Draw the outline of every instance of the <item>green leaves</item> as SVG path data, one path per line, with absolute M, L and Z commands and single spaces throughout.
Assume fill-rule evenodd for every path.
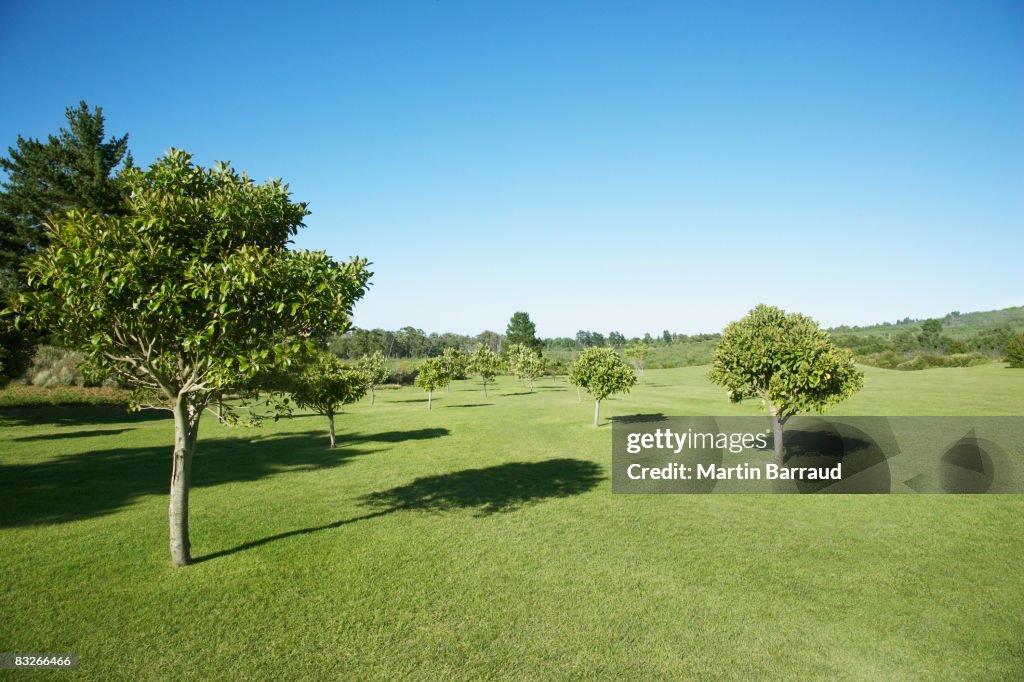
M 348 366 L 331 353 L 321 353 L 295 375 L 292 396 L 298 406 L 313 409 L 319 413 L 330 416 L 339 412 L 342 406 L 356 402 L 366 394 L 368 387 L 365 375 L 357 369 Z
M 619 355 L 611 348 L 592 347 L 585 350 L 574 360 L 570 367 L 568 379 L 570 383 L 586 390 L 598 401 L 603 400 L 611 395 L 622 392 L 628 393 L 631 387 L 637 383 L 637 377 L 635 371 L 625 363 Z
M 370 387 L 374 387 L 385 381 L 390 374 L 390 366 L 384 354 L 380 351 L 376 351 L 371 354 L 363 356 L 357 363 L 357 367 L 364 375 Z
M 419 365 L 415 383 L 416 385 L 427 391 L 432 391 L 445 386 L 451 382 L 452 376 L 443 357 L 437 357 L 429 358 Z
M 784 417 L 807 411 L 818 412 L 853 395 L 863 384 L 863 375 L 854 365 L 851 352 L 834 346 L 828 333 L 819 329 L 815 320 L 796 313 L 788 315 L 776 307 L 758 305 L 743 319 L 728 325 L 716 350 L 708 376 L 710 380 L 726 388 L 731 401 L 738 402 L 750 398 L 761 398 L 773 414 Z
M 347 329 L 353 304 L 365 294 L 371 274 L 364 258 L 338 263 L 322 252 L 290 251 L 285 246 L 308 213 L 304 204 L 291 202 L 286 186 L 279 181 L 258 185 L 223 164 L 211 170 L 195 166 L 187 153 L 175 149 L 144 171 L 134 167 L 123 174 L 130 213 L 125 216 L 108 216 L 82 211 L 72 211 L 54 220 L 51 249 L 35 256 L 28 265 L 33 287 L 22 299 L 21 307 L 85 354 L 92 365 L 115 372 L 122 379 L 147 388 L 157 388 L 168 398 L 187 390 L 200 403 L 205 396 L 243 386 L 262 373 L 305 356 L 309 347 Z
M 467 365 L 467 371 L 480 375 L 486 384 L 501 372 L 505 368 L 499 356 L 488 346 L 484 345 L 479 345 L 469 357 Z
M 545 365 L 538 353 L 531 348 L 523 344 L 513 343 L 506 349 L 506 355 L 508 359 L 508 365 L 517 378 L 532 382 L 543 373 Z

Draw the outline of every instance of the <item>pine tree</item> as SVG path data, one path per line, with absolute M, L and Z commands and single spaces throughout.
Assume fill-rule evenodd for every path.
M 67 127 L 45 141 L 19 136 L 15 147 L 8 147 L 9 158 L 0 158 L 0 167 L 7 176 L 0 184 L 0 299 L 6 299 L 24 289 L 23 277 L 20 272 L 22 262 L 31 254 L 45 248 L 47 242 L 46 217 L 72 209 L 80 209 L 103 215 L 121 215 L 125 211 L 120 188 L 114 173 L 119 165 L 132 166 L 132 160 L 127 146 L 128 134 L 105 140 L 103 109 L 96 107 L 91 111 L 83 100 L 78 107 L 66 108 Z M 26 328 L 16 328 L 11 317 L 0 315 L 0 385 L 24 372 L 34 352 L 35 334 Z

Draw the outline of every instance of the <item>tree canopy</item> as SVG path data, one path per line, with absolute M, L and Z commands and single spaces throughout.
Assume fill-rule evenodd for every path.
M 47 233 L 44 223 L 47 216 L 76 208 L 107 215 L 121 214 L 125 210 L 121 188 L 115 176 L 115 170 L 120 164 L 131 165 L 131 157 L 127 147 L 127 135 L 105 139 L 105 123 L 102 109 L 98 107 L 91 111 L 83 100 L 78 107 L 65 109 L 68 127 L 44 141 L 18 136 L 15 147 L 8 147 L 8 156 L 0 159 L 5 178 L 0 184 L 0 300 L 6 300 L 26 289 L 21 271 L 23 260 L 46 245 Z M 32 358 L 36 342 L 36 333 L 25 325 L 16 327 L 11 316 L 0 314 L 0 386 L 24 372 Z
M 625 356 L 632 361 L 637 372 L 642 377 L 648 360 L 652 351 L 652 347 L 648 344 L 643 342 L 639 342 L 627 347 L 624 352 Z
M 524 382 L 528 381 L 532 391 L 535 380 L 542 375 L 545 369 L 545 364 L 543 360 L 533 349 L 522 344 L 516 343 L 509 346 L 506 352 L 508 366 L 516 377 Z
M 828 332 L 820 329 L 816 321 L 798 313 L 787 314 L 778 308 L 761 304 L 756 307 L 744 318 L 727 326 L 716 349 L 708 376 L 711 381 L 726 388 L 733 403 L 752 398 L 760 399 L 772 417 L 775 434 L 775 457 L 778 464 L 782 464 L 782 426 L 789 417 L 807 411 L 819 412 L 851 396 L 863 386 L 863 374 L 855 367 L 851 351 L 834 346 Z
M 285 247 L 308 213 L 305 204 L 292 202 L 287 186 L 277 179 L 260 185 L 221 162 L 209 170 L 195 165 L 187 152 L 172 150 L 145 171 L 132 167 L 122 173 L 127 199 L 127 215 L 113 216 L 76 209 L 52 218 L 49 248 L 30 259 L 28 269 L 30 290 L 22 298 L 20 309 L 56 332 L 65 343 L 84 353 L 88 364 L 140 389 L 142 403 L 171 410 L 175 418 L 175 447 L 172 461 L 171 550 L 175 566 L 190 563 L 187 523 L 188 482 L 201 413 L 216 395 L 252 380 L 268 369 L 284 367 L 303 357 L 332 334 L 346 330 L 354 303 L 365 294 L 370 274 L 365 259 L 354 258 L 342 265 L 319 251 L 292 251 Z
M 1007 343 L 1004 354 L 1004 358 L 1011 368 L 1024 368 L 1024 332 L 1013 338 Z
M 487 386 L 504 368 L 503 364 L 500 357 L 489 346 L 480 344 L 469 357 L 467 365 L 467 371 L 480 375 L 483 383 L 483 387 L 485 398 L 487 395 Z
M 328 417 L 330 448 L 334 448 L 336 444 L 334 417 L 340 412 L 343 406 L 358 401 L 366 394 L 368 387 L 366 375 L 360 371 L 347 365 L 331 353 L 323 352 L 317 354 L 314 360 L 305 364 L 295 377 L 292 396 L 298 406 L 314 410 L 320 414 Z
M 419 367 L 414 383 L 428 393 L 428 409 L 432 408 L 432 392 L 449 384 L 452 378 L 447 362 L 442 356 L 426 359 Z
M 519 344 L 539 353 L 542 348 L 542 341 L 536 337 L 536 326 L 527 312 L 518 311 L 513 314 L 508 324 L 506 331 L 506 342 L 509 344 Z
M 383 352 L 378 350 L 364 356 L 358 361 L 357 368 L 364 374 L 371 397 L 371 405 L 375 404 L 375 387 L 387 380 L 390 374 L 390 366 Z
M 623 392 L 628 393 L 630 389 L 637 381 L 636 374 L 613 349 L 592 347 L 585 350 L 574 360 L 569 370 L 569 383 L 587 390 L 595 400 L 594 427 L 598 426 L 601 401 L 617 393 Z

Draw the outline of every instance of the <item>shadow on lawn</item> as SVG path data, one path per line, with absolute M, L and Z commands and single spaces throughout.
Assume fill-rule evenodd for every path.
M 592 462 L 566 458 L 560 458 L 541 462 L 513 463 L 419 478 L 409 484 L 364 496 L 361 501 L 374 511 L 322 525 L 288 531 L 199 557 L 196 562 L 206 561 L 262 546 L 278 540 L 334 529 L 357 522 L 376 518 L 400 511 L 423 511 L 437 513 L 472 509 L 477 516 L 513 511 L 526 505 L 548 499 L 577 495 L 595 488 L 604 477 L 600 466 Z
M 11 527 L 55 524 L 89 518 L 114 512 L 145 495 L 166 495 L 169 488 L 171 444 L 169 432 L 168 445 L 159 447 L 118 448 L 94 451 L 31 464 L 0 464 L 0 527 Z M 258 480 L 281 472 L 326 469 L 342 465 L 352 458 L 388 448 L 388 444 L 446 436 L 450 432 L 442 427 L 406 431 L 390 431 L 376 434 L 340 433 L 340 447 L 329 450 L 325 433 L 321 431 L 267 435 L 253 438 L 200 438 L 193 465 L 192 488 Z M 382 448 L 352 446 L 382 443 Z
M 99 406 L 46 406 L 44 407 L 21 407 L 0 409 L 0 424 L 16 426 L 28 426 L 45 425 L 59 429 L 69 425 L 81 427 L 83 423 L 94 424 L 109 424 L 122 427 L 126 424 L 165 420 L 170 421 L 171 417 L 169 412 L 162 410 L 144 410 L 130 413 L 125 407 Z
M 134 429 L 120 428 L 115 429 L 102 429 L 69 431 L 59 430 L 55 432 L 30 436 L 19 437 L 11 440 L 17 442 L 28 442 L 52 440 L 70 439 L 93 436 L 106 436 L 124 433 Z

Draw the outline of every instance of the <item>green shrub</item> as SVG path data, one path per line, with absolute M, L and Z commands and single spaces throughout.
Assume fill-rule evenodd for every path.
M 409 385 L 413 385 L 418 374 L 417 363 L 410 360 L 400 360 L 392 370 L 388 378 L 386 383 L 391 384 L 395 384 L 404 386 Z
M 49 389 L 37 386 L 13 385 L 0 391 L 0 408 L 25 407 L 80 406 L 127 406 L 130 399 L 130 391 L 109 386 L 97 387 L 85 387 L 67 386 Z
M 57 347 L 44 345 L 39 346 L 25 375 L 25 380 L 31 385 L 46 388 L 69 387 L 74 386 L 83 387 L 106 386 L 117 387 L 117 383 L 111 379 L 102 382 L 83 371 L 80 366 L 84 358 L 81 353 Z

